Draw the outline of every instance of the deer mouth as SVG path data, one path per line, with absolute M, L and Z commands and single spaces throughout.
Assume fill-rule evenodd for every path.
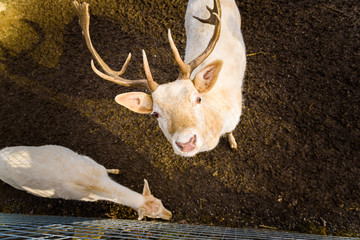
M 192 152 L 194 149 L 195 151 L 196 145 L 196 135 L 195 135 L 187 142 L 186 143 L 176 142 L 176 144 L 180 149 L 181 151 L 185 153 Z

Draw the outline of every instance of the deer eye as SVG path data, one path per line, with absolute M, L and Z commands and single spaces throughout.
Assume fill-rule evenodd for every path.
M 196 98 L 196 103 L 199 104 L 201 103 L 201 98 L 199 97 Z
M 160 116 L 161 115 L 157 112 L 153 112 L 154 113 L 150 114 L 156 118 L 159 118 Z

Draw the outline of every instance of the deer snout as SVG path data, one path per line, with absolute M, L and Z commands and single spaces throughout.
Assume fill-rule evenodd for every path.
M 165 220 L 170 220 L 172 217 L 172 213 L 168 210 L 164 208 L 163 209 L 163 210 L 160 216 L 160 218 L 164 219 Z
M 196 135 L 193 135 L 188 142 L 185 142 L 185 143 L 177 141 L 175 142 L 176 144 L 182 152 L 189 152 L 193 151 L 196 147 L 196 141 L 197 139 Z

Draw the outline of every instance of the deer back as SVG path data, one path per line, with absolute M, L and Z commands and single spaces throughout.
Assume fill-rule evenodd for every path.
M 221 59 L 223 62 L 223 66 L 219 75 L 215 86 L 211 91 L 213 94 L 217 89 L 224 88 L 228 90 L 232 89 L 236 92 L 241 92 L 241 88 L 245 71 L 246 61 L 246 52 L 241 29 L 241 20 L 239 11 L 234 0 L 220 0 L 222 10 L 221 21 L 221 30 L 219 39 L 214 49 L 207 59 L 192 72 L 192 78 L 204 66 L 217 59 Z M 209 41 L 214 28 L 214 26 L 208 24 L 204 24 L 200 22 L 192 16 L 198 16 L 201 18 L 209 18 L 209 12 L 204 10 L 208 6 L 212 6 L 212 0 L 190 0 L 187 7 L 185 18 L 185 26 L 187 39 L 185 53 L 185 62 L 189 62 L 201 53 L 206 47 Z

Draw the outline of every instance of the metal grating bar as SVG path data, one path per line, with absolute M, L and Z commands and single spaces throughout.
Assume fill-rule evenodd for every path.
M 101 239 L 194 239 L 289 239 L 299 240 L 301 239 L 328 240 L 352 240 L 360 238 L 350 238 L 331 236 L 323 236 L 286 232 L 267 230 L 243 229 L 197 225 L 177 224 L 173 223 L 150 221 L 116 220 L 109 219 L 103 220 L 99 219 L 51 216 L 38 216 L 0 213 L 0 239 L 90 239 L 94 238 Z

